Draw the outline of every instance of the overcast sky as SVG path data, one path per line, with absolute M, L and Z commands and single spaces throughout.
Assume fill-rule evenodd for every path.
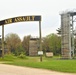
M 71 10 L 76 9 L 76 0 L 0 0 L 0 20 L 3 20 L 9 18 L 20 16 L 25 16 L 29 15 L 27 16 L 34 15 L 41 15 L 42 17 L 41 25 L 42 29 L 42 36 L 45 36 L 51 33 L 56 33 L 56 29 L 60 27 L 60 17 L 59 13 L 62 11 L 69 10 L 67 9 Z M 5 26 L 5 35 L 9 33 L 16 33 L 22 38 L 24 37 L 22 36 L 28 35 L 35 36 L 39 36 L 39 22 L 38 22 L 32 21 L 34 22 L 22 22 L 14 23 L 6 25 Z M 0 26 L 0 36 L 2 32 L 1 28 L 2 30 L 2 27 Z

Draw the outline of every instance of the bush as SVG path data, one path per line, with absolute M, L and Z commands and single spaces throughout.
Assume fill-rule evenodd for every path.
M 19 58 L 23 58 L 22 59 L 26 58 L 26 54 L 25 56 L 24 53 L 21 53 L 19 56 Z

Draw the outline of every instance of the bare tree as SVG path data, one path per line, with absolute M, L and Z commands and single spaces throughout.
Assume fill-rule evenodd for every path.
M 13 33 L 10 33 L 5 36 L 5 41 L 7 45 L 8 51 L 8 53 L 13 52 L 15 52 L 16 48 L 21 45 L 21 40 L 19 36 L 17 34 Z
M 29 45 L 30 35 L 26 36 L 24 36 L 22 43 L 23 48 L 25 49 L 26 55 L 29 55 Z

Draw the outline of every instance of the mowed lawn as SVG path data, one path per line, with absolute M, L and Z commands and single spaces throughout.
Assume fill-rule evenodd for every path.
M 0 58 L 0 62 L 2 62 L 6 64 L 15 65 L 20 66 L 24 66 L 36 68 L 39 68 L 51 70 L 63 72 L 76 73 L 76 60 L 62 60 L 55 58 L 49 58 L 43 57 L 43 61 L 41 63 L 40 61 L 40 57 L 27 57 L 23 59 L 13 56 L 12 57 L 10 56 L 11 57 L 8 56 L 4 58 L 5 59 Z

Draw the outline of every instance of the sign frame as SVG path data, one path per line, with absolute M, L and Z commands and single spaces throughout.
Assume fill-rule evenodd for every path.
M 39 21 L 39 50 L 42 51 L 41 36 L 41 16 L 18 16 L 20 17 L 16 17 L 3 20 L 0 21 L 0 26 L 2 26 L 2 58 L 4 58 L 4 25 L 17 22 L 32 21 Z M 40 60 L 42 63 L 42 55 L 40 55 Z

